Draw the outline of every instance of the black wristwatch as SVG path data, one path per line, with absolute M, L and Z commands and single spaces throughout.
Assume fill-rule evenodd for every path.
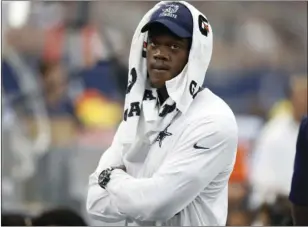
M 103 188 L 104 189 L 105 189 L 107 185 L 110 180 L 110 178 L 111 172 L 115 169 L 111 167 L 109 168 L 108 168 L 102 171 L 100 174 L 98 178 L 98 182 L 99 186 Z

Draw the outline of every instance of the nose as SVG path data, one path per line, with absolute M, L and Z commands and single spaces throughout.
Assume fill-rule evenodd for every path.
M 167 53 L 165 53 L 167 52 L 162 49 L 164 48 L 157 48 L 157 49 L 153 56 L 154 56 L 154 59 L 157 60 L 168 61 L 169 59 L 169 57 Z

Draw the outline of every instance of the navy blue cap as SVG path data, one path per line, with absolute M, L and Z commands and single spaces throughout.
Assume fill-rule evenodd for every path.
M 172 32 L 176 35 L 182 38 L 187 38 L 192 37 L 193 33 L 193 19 L 190 10 L 184 5 L 180 3 L 176 2 L 172 3 L 170 3 L 162 5 L 158 10 L 153 13 L 150 20 L 141 30 L 141 32 L 145 32 L 148 31 L 152 24 L 157 23 L 163 24 L 165 26 Z

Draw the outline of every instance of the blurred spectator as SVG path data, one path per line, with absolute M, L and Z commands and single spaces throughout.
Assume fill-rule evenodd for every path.
M 72 99 L 71 101 L 67 95 L 68 78 L 66 70 L 60 62 L 46 62 L 42 61 L 39 65 L 39 71 L 41 76 L 42 88 L 46 105 L 47 111 L 51 116 L 56 115 L 65 115 L 69 114 L 74 116 L 74 109 Z
M 6 94 L 10 95 L 11 96 L 16 96 L 20 91 L 16 76 L 16 73 L 13 68 L 6 59 L 2 59 L 1 65 L 2 81 L 2 88 Z
M 240 205 L 245 203 L 247 199 L 249 192 L 249 188 L 247 182 L 248 182 L 247 175 L 247 163 L 248 165 L 247 159 L 247 155 L 248 151 L 247 146 L 244 146 L 244 143 L 239 142 L 238 149 L 238 151 L 234 168 L 229 181 L 229 203 L 231 207 Z
M 252 115 L 237 115 L 237 122 L 239 130 L 238 150 L 235 165 L 229 181 L 229 207 L 233 208 L 234 207 L 244 206 L 248 209 L 247 205 L 250 193 L 249 176 L 249 172 L 251 152 L 254 141 L 260 130 L 263 124 L 262 118 Z
M 122 107 L 119 103 L 114 101 L 107 98 L 97 90 L 89 88 L 84 91 L 78 98 L 76 101 L 76 113 L 80 122 L 87 128 L 92 129 L 98 128 L 99 129 L 114 129 L 118 125 L 121 120 L 122 116 Z
M 64 208 L 60 208 L 51 209 L 43 212 L 35 217 L 31 217 L 28 215 L 17 213 L 5 213 L 1 215 L 2 226 L 87 226 L 87 224 L 81 215 L 74 211 L 70 209 Z
M 109 99 L 113 101 L 119 102 L 123 102 L 122 101 L 117 85 L 116 77 L 114 72 L 109 61 L 99 61 L 95 66 L 90 68 L 86 68 L 80 71 L 80 76 L 82 77 L 82 81 L 85 88 L 86 89 L 94 89 L 98 91 L 104 96 Z
M 87 226 L 86 222 L 84 220 L 80 215 L 73 211 L 69 209 L 61 208 L 56 208 L 58 209 L 54 209 L 46 211 L 41 214 L 37 217 L 33 219 L 33 226 Z
M 269 205 L 265 204 L 263 204 L 257 211 L 254 217 L 254 219 L 252 223 L 250 224 L 253 226 L 270 226 L 271 221 L 270 218 L 270 210 Z
M 289 226 L 292 225 L 292 220 L 291 216 L 290 203 L 286 196 L 284 195 L 278 195 L 276 199 L 275 203 L 269 206 L 270 224 L 272 226 L 280 226 L 285 225 Z
M 227 226 L 250 226 L 252 221 L 252 216 L 249 210 L 245 207 L 237 207 L 239 208 L 235 208 L 229 209 L 228 217 L 227 222 Z
M 4 226 L 30 226 L 32 225 L 32 221 L 30 217 L 26 215 L 17 213 L 2 213 L 1 218 L 1 225 Z
M 252 169 L 251 181 L 253 189 L 252 203 L 257 206 L 264 202 L 274 203 L 277 195 L 288 196 L 290 191 L 293 168 L 293 162 L 295 155 L 296 138 L 298 133 L 300 119 L 307 113 L 307 79 L 305 75 L 301 76 L 293 76 L 290 82 L 289 99 L 291 110 L 283 112 L 272 118 L 264 127 L 256 144 L 254 152 L 254 159 Z
M 289 226 L 293 225 L 291 215 L 290 208 L 290 204 L 286 197 L 284 196 L 277 196 L 277 198 L 274 204 L 265 204 L 267 203 L 262 204 L 256 212 L 253 222 L 252 221 L 252 226 L 280 226 L 285 225 Z

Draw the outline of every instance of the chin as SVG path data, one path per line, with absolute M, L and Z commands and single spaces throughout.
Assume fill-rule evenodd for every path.
M 156 88 L 161 88 L 165 86 L 165 82 L 169 79 L 166 78 L 169 78 L 169 75 L 157 74 L 156 73 L 151 75 L 150 74 L 149 79 L 151 87 Z
M 150 81 L 150 84 L 152 88 L 157 88 L 158 89 L 164 87 L 165 84 L 163 83 L 164 84 L 160 83 L 157 83 Z
M 152 78 L 154 77 L 151 78 L 150 76 L 149 81 L 152 88 L 160 88 L 164 86 L 165 84 L 165 82 L 163 80 L 159 79 L 156 77 Z

